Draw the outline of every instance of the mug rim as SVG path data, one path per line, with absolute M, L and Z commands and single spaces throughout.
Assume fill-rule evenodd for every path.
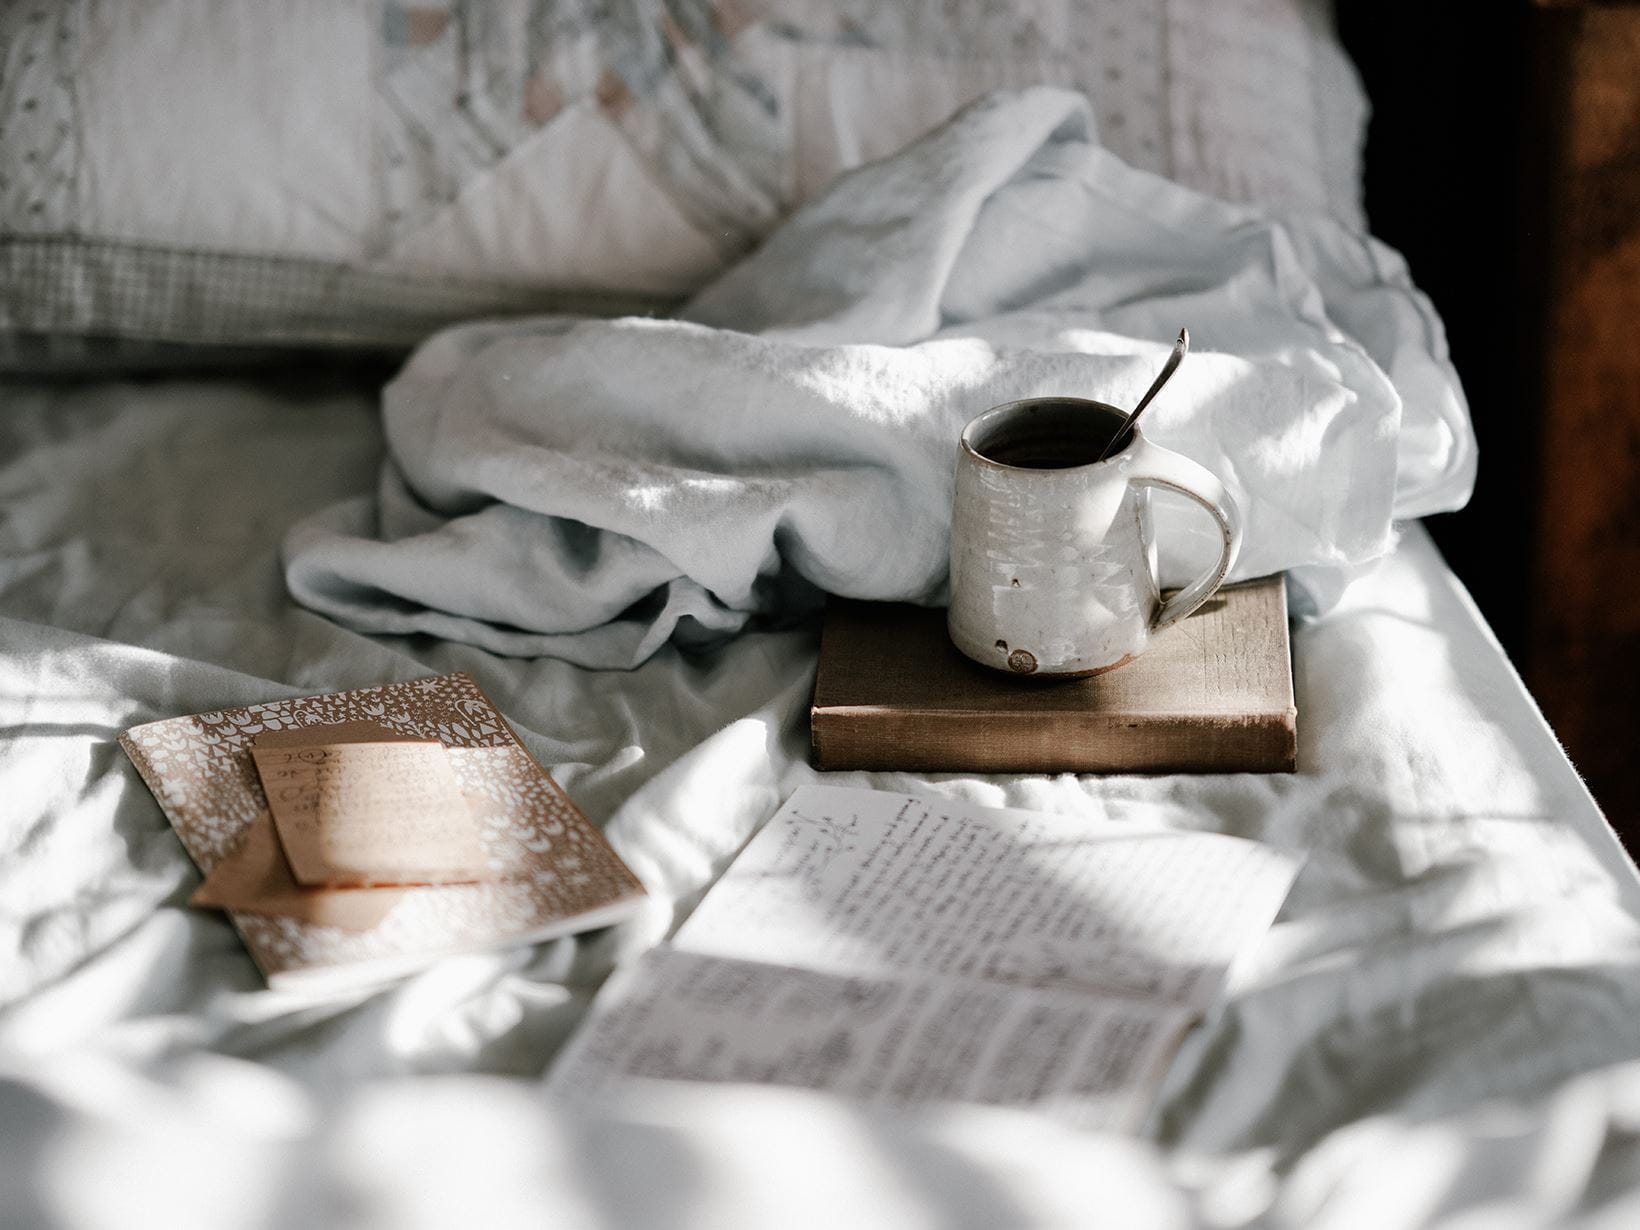
M 1029 474 L 1069 474 L 1111 464 L 1127 454 L 1141 441 L 1140 431 L 1136 426 L 1123 448 L 1107 457 L 1078 465 L 1052 468 L 1012 465 L 987 456 L 974 447 L 973 436 L 986 420 L 1036 405 L 1051 403 L 1089 407 L 1111 412 L 1125 422 L 1128 412 L 1106 402 L 1073 396 L 1047 395 L 1009 401 L 989 407 L 970 420 L 959 437 L 960 448 L 972 461 L 1004 471 Z

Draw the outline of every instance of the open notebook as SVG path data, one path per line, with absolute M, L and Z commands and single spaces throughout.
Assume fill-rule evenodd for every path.
M 1297 871 L 1296 858 L 1245 839 L 855 789 L 805 785 L 753 839 L 674 938 L 614 977 L 548 1077 L 550 1089 L 572 1098 L 595 1098 L 631 1081 L 653 1078 L 786 1084 L 817 1088 L 884 1105 L 968 1101 L 1037 1109 L 1085 1126 L 1133 1127 L 1145 1113 L 1184 1034 L 1220 996 L 1232 962 L 1273 920 Z
M 545 940 L 613 923 L 635 911 L 644 888 L 602 837 L 532 757 L 470 675 L 457 673 L 360 690 L 294 699 L 162 720 L 130 729 L 120 740 L 196 864 L 209 877 L 227 858 L 243 856 L 246 841 L 273 841 L 254 752 L 306 741 L 316 744 L 417 739 L 441 744 L 464 800 L 474 813 L 491 880 L 385 889 L 327 890 L 330 913 L 307 909 L 306 916 L 230 908 L 230 917 L 272 987 L 329 990 L 370 984 L 406 974 L 444 955 Z

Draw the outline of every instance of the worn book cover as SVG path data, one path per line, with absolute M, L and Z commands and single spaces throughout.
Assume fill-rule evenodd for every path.
M 120 740 L 211 888 L 223 879 L 212 872 L 246 867 L 224 903 L 244 904 L 246 889 L 254 887 L 267 912 L 230 907 L 229 914 L 271 986 L 327 988 L 367 984 L 406 974 L 440 956 L 544 940 L 612 923 L 631 914 L 643 897 L 643 887 L 604 839 L 532 757 L 470 675 L 459 673 L 346 692 L 286 700 L 157 721 L 130 729 Z M 441 745 L 479 838 L 487 880 L 393 888 L 309 889 L 296 883 L 278 847 L 255 757 L 257 749 L 388 743 L 410 740 Z
M 1292 772 L 1296 767 L 1297 733 L 1284 578 L 1279 575 L 1223 588 L 1196 613 L 1158 634 L 1141 657 L 1114 670 L 1088 678 L 1055 680 L 1010 676 L 975 665 L 955 649 L 945 632 L 945 610 L 893 604 L 834 601 L 827 609 L 811 717 L 815 766 L 827 770 L 858 769 L 988 772 Z

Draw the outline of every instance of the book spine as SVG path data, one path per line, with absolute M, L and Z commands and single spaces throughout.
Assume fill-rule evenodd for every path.
M 812 710 L 811 729 L 815 766 L 820 769 L 1057 773 L 1213 773 L 1236 772 L 1289 773 L 1296 771 L 1297 743 L 1295 711 L 1183 721 L 1175 716 L 1091 719 L 1085 715 L 993 714 L 980 721 L 968 714 L 839 707 Z

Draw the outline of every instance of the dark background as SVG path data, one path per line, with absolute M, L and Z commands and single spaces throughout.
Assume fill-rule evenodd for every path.
M 1633 853 L 1640 853 L 1640 791 L 1633 762 L 1640 721 L 1640 5 L 1573 0 L 1415 3 L 1336 0 L 1338 29 L 1361 74 L 1373 110 L 1365 155 L 1365 204 L 1372 232 L 1401 251 L 1446 322 L 1452 356 L 1468 396 L 1480 448 L 1479 478 L 1469 507 L 1428 521 L 1438 544 L 1485 614 L 1590 788 Z
M 1531 8 L 1522 3 L 1360 3 L 1339 1 L 1339 33 L 1356 63 L 1373 106 L 1365 158 L 1365 204 L 1372 232 L 1405 255 L 1417 284 L 1431 297 L 1446 323 L 1452 355 L 1470 402 L 1482 458 L 1474 498 L 1465 510 L 1428 519 L 1429 528 L 1518 666 L 1527 654 L 1530 560 L 1537 497 L 1532 392 L 1541 377 L 1529 339 L 1542 294 L 1528 288 L 1540 280 L 1525 231 L 1532 226 L 1527 131 L 1532 95 L 1527 26 Z

